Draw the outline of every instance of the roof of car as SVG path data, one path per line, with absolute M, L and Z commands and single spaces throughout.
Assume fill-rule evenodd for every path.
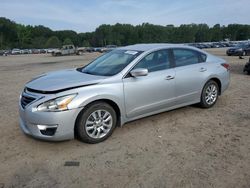
M 161 48 L 167 47 L 165 48 L 172 47 L 189 47 L 187 46 L 182 44 L 178 44 L 164 43 L 151 43 L 149 44 L 139 44 L 131 45 L 123 47 L 118 48 L 120 49 L 131 50 L 141 51 L 145 51 Z

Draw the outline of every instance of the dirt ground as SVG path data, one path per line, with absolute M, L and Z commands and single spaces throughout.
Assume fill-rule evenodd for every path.
M 226 59 L 231 65 L 231 86 L 219 99 L 216 105 L 210 109 L 201 109 L 194 106 L 190 106 L 135 121 L 127 124 L 121 128 L 117 128 L 111 137 L 103 143 L 91 145 L 74 140 L 62 142 L 47 142 L 36 140 L 23 134 L 19 128 L 18 119 L 18 99 L 25 83 L 35 76 L 44 72 L 75 67 L 86 64 L 98 54 L 92 53 L 81 56 L 53 57 L 46 55 L 31 55 L 0 57 L 0 171 L 0 187 L 82 187 L 87 188 L 110 187 L 114 188 L 137 187 L 175 187 L 200 188 L 204 187 L 219 188 L 250 188 L 250 76 L 242 74 L 243 66 L 249 57 L 241 60 L 237 57 L 225 57 L 225 49 L 211 49 L 209 51 Z M 64 166 L 66 161 L 73 161 L 80 162 L 79 166 Z

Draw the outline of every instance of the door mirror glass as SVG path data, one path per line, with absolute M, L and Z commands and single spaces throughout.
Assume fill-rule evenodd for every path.
M 137 77 L 144 76 L 148 75 L 148 69 L 144 68 L 138 68 L 133 70 L 129 73 L 134 77 Z

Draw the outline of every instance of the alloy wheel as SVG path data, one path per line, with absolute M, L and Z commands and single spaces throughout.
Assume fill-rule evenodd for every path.
M 86 132 L 89 137 L 97 139 L 102 138 L 108 134 L 111 129 L 113 124 L 113 120 L 112 116 L 107 110 L 101 109 L 102 110 L 97 110 L 90 114 L 85 124 L 85 128 Z
M 211 84 L 207 87 L 207 88 L 205 92 L 205 100 L 208 105 L 212 105 L 216 100 L 218 96 L 218 90 L 216 86 L 217 85 Z

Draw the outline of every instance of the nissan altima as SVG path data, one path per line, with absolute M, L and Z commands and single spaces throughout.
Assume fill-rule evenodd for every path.
M 215 104 L 219 96 L 228 88 L 230 81 L 230 77 L 229 66 L 225 60 L 193 47 L 181 45 L 165 44 L 137 44 L 118 48 L 97 58 L 86 66 L 74 69 L 52 72 L 38 76 L 27 83 L 21 93 L 19 102 L 20 126 L 23 132 L 36 138 L 53 141 L 66 140 L 76 138 L 84 142 L 91 143 L 98 143 L 103 141 L 109 137 L 117 126 L 120 126 L 130 121 L 166 111 L 197 103 L 204 108 L 210 108 Z

